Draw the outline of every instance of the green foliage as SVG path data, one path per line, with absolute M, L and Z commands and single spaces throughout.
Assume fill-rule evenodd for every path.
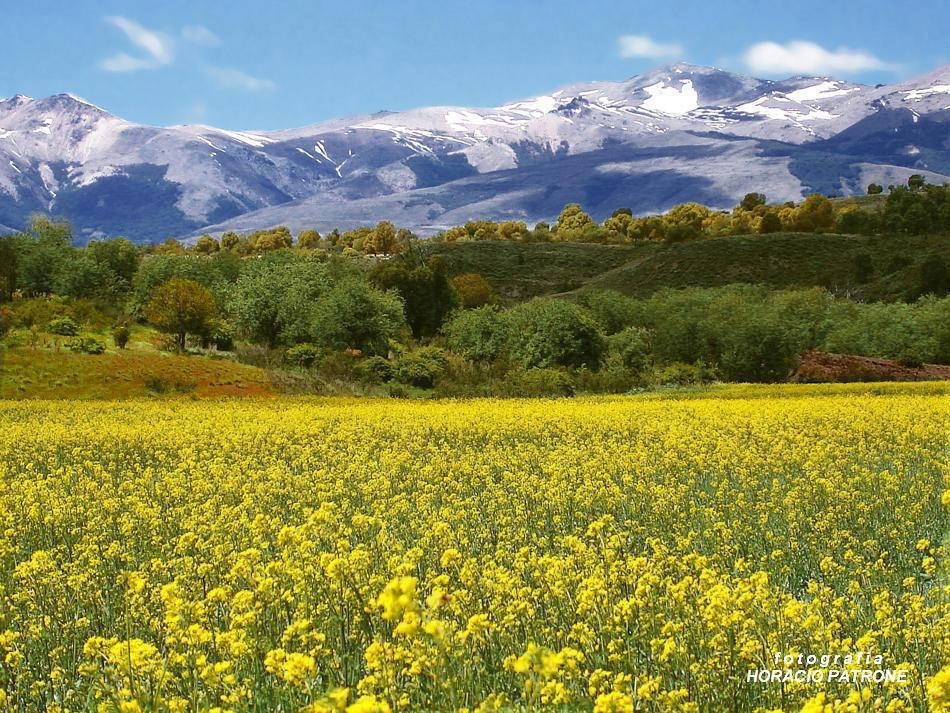
M 506 380 L 506 391 L 508 395 L 526 398 L 553 397 L 569 397 L 575 394 L 575 383 L 571 375 L 563 369 L 553 368 L 530 368 L 512 372 Z
M 116 347 L 120 349 L 125 349 L 131 336 L 128 326 L 124 325 L 117 325 L 112 332 L 113 341 Z
M 142 261 L 132 281 L 132 291 L 130 297 L 130 311 L 134 314 L 139 315 L 158 287 L 172 279 L 188 280 L 200 284 L 210 292 L 218 302 L 224 302 L 229 284 L 234 278 L 233 264 L 227 259 L 221 259 L 217 256 L 160 254 L 146 256 Z
M 607 339 L 608 349 L 608 354 L 617 358 L 619 362 L 625 369 L 635 373 L 640 373 L 645 369 L 650 360 L 649 333 L 641 327 L 629 327 L 612 335 Z
M 366 355 L 379 355 L 388 353 L 389 342 L 397 337 L 404 323 L 402 302 L 397 295 L 377 289 L 361 277 L 353 277 L 338 281 L 314 306 L 311 323 L 314 342 L 332 350 L 355 349 Z
M 227 310 L 232 316 L 239 331 L 250 341 L 273 348 L 280 344 L 313 341 L 313 311 L 318 300 L 332 283 L 331 268 L 327 263 L 295 257 L 291 252 L 272 252 L 255 259 L 247 260 L 242 272 L 228 293 Z
M 636 322 L 639 312 L 639 302 L 614 290 L 590 290 L 580 294 L 577 301 L 587 309 L 597 321 L 602 332 L 606 335 L 613 335 L 623 330 Z
M 716 379 L 715 371 L 701 362 L 690 364 L 678 362 L 673 362 L 658 369 L 653 377 L 654 384 L 661 386 L 675 386 L 679 387 L 701 385 L 710 383 Z
M 479 308 L 457 312 L 446 324 L 443 329 L 449 349 L 469 360 L 476 362 L 495 361 L 505 353 L 510 339 L 510 329 L 509 322 L 499 310 L 491 305 Z
M 436 256 L 423 261 L 418 253 L 413 252 L 390 260 L 378 263 L 369 274 L 372 282 L 383 290 L 395 290 L 403 300 L 406 320 L 416 340 L 436 335 L 446 318 L 459 304 L 459 299 L 449 279 L 445 262 Z
M 596 322 L 589 312 L 579 305 L 560 300 L 536 299 L 513 308 L 507 315 L 510 326 L 512 356 L 526 368 L 546 368 L 560 366 L 597 368 L 607 347 Z
M 381 356 L 372 356 L 359 362 L 356 366 L 356 371 L 362 380 L 372 384 L 379 384 L 391 381 L 394 377 L 394 368 L 392 362 Z
M 187 334 L 206 335 L 217 312 L 215 300 L 209 291 L 196 281 L 174 278 L 159 286 L 153 293 L 145 309 L 146 318 L 159 329 L 175 336 L 178 350 L 184 351 Z
M 919 295 L 927 295 L 943 296 L 950 293 L 950 272 L 943 257 L 939 255 L 930 255 L 920 264 L 920 280 Z
M 950 231 L 950 186 L 925 185 L 922 181 L 914 187 L 895 187 L 888 195 L 885 201 L 882 218 L 883 225 L 888 230 L 900 233 L 917 235 Z
M 298 367 L 309 368 L 314 365 L 321 355 L 321 350 L 313 344 L 306 343 L 302 343 L 289 348 L 284 355 L 284 361 L 288 364 Z
M 393 375 L 397 381 L 419 388 L 428 389 L 433 388 L 436 382 L 444 372 L 448 362 L 448 356 L 444 350 L 431 346 L 421 348 L 401 354 L 396 362 Z
M 67 316 L 63 316 L 49 322 L 47 326 L 47 333 L 65 336 L 77 336 L 79 333 L 79 325 L 71 318 Z
M 865 356 L 872 356 L 896 359 L 908 359 L 923 362 L 933 362 L 943 358 L 941 341 L 947 329 L 938 330 L 939 319 L 950 323 L 950 298 L 921 303 L 927 307 L 900 303 L 889 304 L 883 303 L 860 304 L 841 300 L 835 303 L 830 310 L 830 327 L 822 346 L 826 351 Z
M 64 345 L 67 349 L 75 353 L 81 353 L 93 355 L 98 355 L 104 353 L 106 349 L 105 344 L 99 340 L 93 337 L 75 337 L 65 342 Z

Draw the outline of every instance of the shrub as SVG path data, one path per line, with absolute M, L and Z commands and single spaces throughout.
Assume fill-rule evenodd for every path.
M 400 356 L 395 366 L 394 377 L 400 382 L 420 388 L 432 388 L 437 380 L 443 373 L 448 361 L 445 351 L 436 347 L 424 347 Z
M 655 373 L 654 380 L 657 385 L 664 386 L 685 386 L 706 384 L 712 382 L 715 378 L 715 371 L 700 361 L 694 364 L 677 362 L 666 365 Z
M 493 294 L 490 284 L 481 275 L 474 273 L 465 273 L 454 277 L 451 281 L 453 287 L 458 295 L 462 307 L 469 308 L 484 306 L 492 300 Z
M 104 353 L 106 349 L 105 344 L 96 338 L 90 337 L 79 337 L 68 340 L 64 346 L 71 351 L 77 353 L 82 353 L 96 355 Z
M 4 306 L 0 306 L 0 338 L 4 337 L 11 327 L 13 323 L 14 316 L 12 311 L 8 308 Z
M 289 365 L 306 368 L 310 368 L 315 363 L 321 354 L 321 349 L 311 344 L 305 343 L 294 346 L 288 349 L 284 356 L 284 361 Z
M 112 335 L 115 346 L 120 349 L 124 349 L 126 346 L 130 338 L 130 329 L 125 325 L 119 325 L 113 329 Z
M 575 391 L 574 381 L 569 373 L 562 369 L 550 368 L 534 368 L 511 373 L 506 381 L 506 389 L 509 395 L 520 397 L 566 397 L 573 396 Z
M 383 357 L 379 356 L 372 356 L 358 363 L 356 369 L 361 379 L 367 382 L 376 384 L 388 382 L 392 380 L 394 376 L 393 364 Z
M 509 327 L 505 316 L 493 307 L 488 306 L 457 312 L 444 327 L 447 346 L 453 351 L 471 361 L 478 362 L 494 361 L 502 355 L 507 347 L 509 339 Z
M 214 320 L 209 329 L 209 333 L 202 340 L 202 346 L 205 348 L 213 348 L 220 351 L 233 351 L 234 347 L 234 331 L 230 324 L 222 320 Z
M 47 324 L 47 331 L 51 334 L 73 337 L 79 335 L 79 327 L 74 320 L 67 316 L 54 319 Z
M 538 299 L 515 307 L 509 313 L 513 355 L 526 368 L 548 368 L 557 366 L 598 368 L 606 346 L 597 324 L 588 311 L 576 304 L 554 299 Z
M 629 327 L 607 338 L 609 354 L 616 355 L 623 367 L 634 372 L 641 372 L 648 363 L 650 352 L 646 331 L 637 327 Z

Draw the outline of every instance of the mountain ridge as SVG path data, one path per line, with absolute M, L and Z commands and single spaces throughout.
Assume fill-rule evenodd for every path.
M 862 192 L 868 182 L 899 181 L 918 171 L 940 180 L 950 176 L 950 66 L 937 68 L 913 80 L 873 87 L 822 76 L 765 80 L 679 62 L 621 80 L 569 84 L 545 94 L 486 108 L 432 107 L 360 115 L 282 130 L 233 131 L 197 124 L 157 127 L 131 123 L 71 93 L 36 99 L 19 95 L 0 101 L 0 224 L 21 227 L 32 211 L 50 212 L 71 220 L 82 239 L 122 233 L 140 241 L 288 224 L 292 229 L 350 227 L 388 219 L 427 235 L 463 219 L 551 220 L 558 212 L 556 201 L 579 202 L 597 218 L 624 204 L 639 212 L 660 212 L 685 199 L 727 209 L 749 191 L 765 192 L 774 201 L 795 200 L 812 191 L 842 194 Z

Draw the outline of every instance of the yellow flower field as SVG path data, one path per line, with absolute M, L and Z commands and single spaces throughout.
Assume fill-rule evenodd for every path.
M 526 710 L 597 711 L 950 710 L 950 587 L 946 565 L 950 516 L 949 391 L 938 385 L 745 388 L 684 398 L 628 397 L 550 401 L 416 402 L 292 399 L 240 402 L 0 402 L 0 711 L 477 711 Z M 747 672 L 776 668 L 775 656 L 857 654 L 882 657 L 882 668 L 906 671 L 904 682 L 756 682 Z

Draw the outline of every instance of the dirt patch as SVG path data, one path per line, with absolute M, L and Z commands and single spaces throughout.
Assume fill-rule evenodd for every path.
M 911 381 L 950 380 L 950 366 L 931 364 L 910 365 L 887 359 L 824 352 L 812 350 L 805 353 L 798 368 L 789 379 L 793 382 L 814 383 L 875 381 Z

